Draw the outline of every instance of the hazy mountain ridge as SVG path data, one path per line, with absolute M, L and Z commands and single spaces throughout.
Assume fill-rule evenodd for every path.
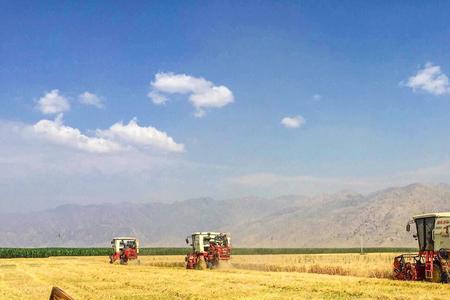
M 271 199 L 261 198 L 246 198 L 217 201 L 210 198 L 190 199 L 169 204 L 159 203 L 136 204 L 130 203 L 90 205 L 65 205 L 49 210 L 24 214 L 0 214 L 0 224 L 3 229 L 0 233 L 1 247 L 72 246 L 108 246 L 111 237 L 119 235 L 137 235 L 145 246 L 183 246 L 184 237 L 193 231 L 204 230 L 222 230 L 232 233 L 234 245 L 245 247 L 350 247 L 359 246 L 362 236 L 365 246 L 414 246 L 415 242 L 411 235 L 404 231 L 405 225 L 412 215 L 425 212 L 450 210 L 450 186 L 443 184 L 435 185 L 413 184 L 408 186 L 391 188 L 370 194 L 366 196 L 348 191 L 311 197 L 299 196 L 284 196 Z

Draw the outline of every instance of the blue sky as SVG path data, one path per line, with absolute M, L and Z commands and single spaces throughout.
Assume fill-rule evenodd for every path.
M 130 201 L 172 201 L 195 197 L 210 196 L 218 199 L 251 195 L 270 197 L 285 194 L 316 194 L 347 189 L 366 192 L 389 186 L 418 182 L 450 182 L 450 117 L 450 89 L 447 76 L 450 72 L 450 3 L 345 1 L 332 3 L 319 1 L 289 2 L 249 1 L 245 2 L 201 1 L 179 2 L 175 1 L 119 3 L 97 2 L 93 3 L 4 1 L 0 6 L 0 102 L 0 165 L 4 171 L 0 175 L 0 209 L 12 211 L 56 206 L 65 203 L 88 203 Z M 44 114 L 43 105 L 52 105 L 53 101 L 66 101 L 70 108 Z M 153 91 L 169 100 L 157 105 L 147 95 Z M 100 107 L 81 103 L 87 91 Z

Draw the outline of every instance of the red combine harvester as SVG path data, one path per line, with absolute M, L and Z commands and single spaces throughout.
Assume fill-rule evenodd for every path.
M 116 237 L 111 241 L 111 245 L 114 251 L 114 252 L 110 257 L 110 262 L 111 264 L 117 261 L 120 261 L 120 264 L 127 264 L 129 260 L 137 260 L 139 264 L 138 258 L 139 248 L 139 240 L 133 237 Z
M 192 243 L 190 244 L 192 247 L 192 251 L 188 253 L 185 259 L 187 269 L 201 269 L 210 268 L 210 269 L 218 267 L 220 262 L 227 261 L 231 258 L 231 241 L 229 233 L 207 232 L 196 232 L 191 235 Z M 189 237 L 186 238 L 186 243 L 189 244 Z
M 449 230 L 450 224 L 450 212 L 432 213 L 414 216 L 412 220 L 408 222 L 406 229 L 409 233 L 411 224 L 415 223 L 416 227 L 416 235 L 413 236 L 418 240 L 419 250 L 419 254 L 405 254 L 395 257 L 393 267 L 393 273 L 394 279 L 401 280 L 438 282 L 448 283 L 450 279 L 449 272 L 449 262 L 450 240 Z

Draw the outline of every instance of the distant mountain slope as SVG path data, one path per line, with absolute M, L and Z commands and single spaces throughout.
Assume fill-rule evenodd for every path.
M 244 246 L 256 245 L 271 247 L 278 244 L 288 247 L 350 247 L 359 246 L 362 236 L 365 246 L 415 246 L 415 242 L 411 235 L 405 232 L 405 226 L 407 222 L 413 215 L 425 212 L 442 211 L 450 211 L 450 188 L 446 185 L 430 186 L 419 184 L 384 190 L 364 197 L 354 194 L 329 196 L 335 199 L 328 202 L 324 205 L 315 206 L 310 209 L 299 209 L 290 211 L 280 215 L 266 217 L 241 227 L 237 230 L 238 236 L 248 237 L 240 243 Z
M 137 235 L 145 246 L 183 246 L 184 239 L 191 231 L 206 230 L 220 230 L 231 232 L 235 246 L 250 247 L 358 247 L 362 236 L 365 246 L 415 246 L 415 241 L 404 230 L 406 222 L 415 214 L 432 211 L 450 211 L 450 187 L 444 184 L 434 185 L 413 184 L 405 187 L 391 188 L 365 196 L 350 192 L 344 192 L 313 197 L 295 196 L 285 196 L 272 199 L 248 198 L 217 201 L 208 198 L 194 199 L 167 204 L 158 203 L 138 204 L 127 203 L 111 205 L 107 204 L 83 206 L 75 205 L 66 205 L 40 212 L 23 214 L 0 214 L 0 247 L 75 246 L 108 246 L 111 237 L 119 235 Z

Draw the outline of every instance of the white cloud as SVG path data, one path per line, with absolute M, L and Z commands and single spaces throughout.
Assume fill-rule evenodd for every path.
M 213 86 L 205 90 L 200 93 L 195 93 L 191 95 L 189 99 L 194 106 L 198 108 L 203 107 L 222 107 L 232 102 L 233 102 L 233 96 L 231 91 L 227 87 L 223 86 Z
M 281 121 L 280 123 L 285 127 L 288 128 L 298 128 L 305 124 L 306 122 L 306 121 L 302 116 L 298 115 L 299 116 L 289 117 L 284 117 Z
M 59 94 L 59 90 L 57 89 L 52 90 L 52 91 L 47 93 L 42 97 L 38 100 L 37 107 L 42 113 L 47 114 L 55 114 L 64 112 L 70 110 L 70 104 L 68 100 L 63 96 Z
M 63 115 L 59 114 L 54 121 L 50 120 L 41 120 L 31 127 L 34 134 L 50 142 L 68 147 L 94 153 L 108 153 L 115 152 L 119 150 L 130 150 L 134 148 L 153 148 L 160 150 L 171 152 L 184 152 L 184 145 L 176 143 L 173 138 L 153 127 L 142 127 L 138 125 L 135 118 L 125 125 L 121 122 L 116 123 L 106 130 L 95 129 L 96 136 L 88 136 L 81 133 L 79 129 L 63 125 Z
M 63 125 L 62 114 L 60 114 L 54 121 L 48 120 L 41 120 L 33 125 L 34 132 L 45 139 L 54 143 L 73 148 L 89 152 L 98 153 L 107 153 L 116 151 L 121 149 L 120 145 L 112 141 L 97 137 L 89 137 L 81 133 L 78 129 Z
M 151 82 L 152 91 L 148 95 L 155 104 L 162 104 L 169 100 L 162 94 L 189 94 L 189 100 L 196 109 L 195 116 L 200 117 L 205 116 L 205 108 L 220 108 L 235 101 L 232 91 L 225 86 L 216 86 L 211 82 L 203 78 L 190 76 L 185 74 L 163 73 L 156 73 L 154 81 Z
M 411 76 L 406 83 L 401 82 L 401 84 L 411 88 L 415 91 L 420 90 L 430 93 L 434 95 L 441 95 L 450 93 L 450 86 L 448 78 L 441 70 L 440 66 L 436 66 L 429 62 L 428 62 L 423 69 L 420 69 L 415 76 Z
M 166 96 L 162 95 L 155 91 L 150 91 L 147 96 L 151 99 L 154 104 L 158 105 L 163 104 L 168 101 L 168 98 Z
M 197 93 L 209 89 L 213 84 L 203 78 L 199 78 L 184 74 L 175 74 L 170 72 L 168 73 L 158 73 L 155 75 L 155 79 L 151 84 L 153 88 L 161 92 L 170 93 L 178 93 L 182 94 L 193 93 Z
M 78 98 L 80 103 L 87 105 L 89 105 L 94 106 L 98 108 L 102 108 L 104 107 L 104 103 L 103 99 L 96 95 L 87 91 L 81 94 L 80 94 Z
M 117 140 L 133 144 L 139 146 L 149 146 L 157 148 L 161 150 L 172 152 L 184 152 L 184 145 L 176 143 L 173 138 L 167 135 L 168 134 L 153 127 L 140 127 L 135 118 L 125 125 L 121 122 L 115 123 L 107 130 L 97 130 L 97 135 L 103 137 L 115 140 Z

